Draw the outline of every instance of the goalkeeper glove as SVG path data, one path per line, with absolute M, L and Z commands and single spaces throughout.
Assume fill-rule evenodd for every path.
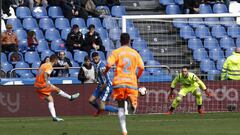
M 174 88 L 171 88 L 170 92 L 168 96 L 168 100 L 172 100 L 174 97 L 174 93 L 173 92 Z
M 207 96 L 208 97 L 212 97 L 213 95 L 214 94 L 206 89 L 205 92 L 205 93 Z

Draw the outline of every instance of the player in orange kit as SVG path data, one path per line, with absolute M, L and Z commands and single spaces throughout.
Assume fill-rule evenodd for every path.
M 144 70 L 144 64 L 141 57 L 138 52 L 130 47 L 130 37 L 128 33 L 122 33 L 120 39 L 121 47 L 113 51 L 112 53 L 109 57 L 107 61 L 107 64 L 105 74 L 109 71 L 109 70 L 114 64 L 116 65 L 116 69 L 114 75 L 113 84 L 113 88 L 114 88 L 112 96 L 118 103 L 118 114 L 122 131 L 123 135 L 127 135 L 125 112 L 124 107 L 124 103 L 125 101 L 129 101 L 131 106 L 132 106 L 133 111 L 135 112 L 137 106 L 138 88 L 137 81 L 142 74 Z M 136 76 L 136 71 L 138 67 L 138 73 Z
M 53 121 L 63 121 L 63 119 L 57 117 L 56 114 L 54 106 L 54 102 L 53 97 L 52 98 L 51 92 L 55 92 L 59 94 L 59 95 L 68 99 L 71 101 L 72 101 L 77 98 L 78 98 L 80 94 L 78 93 L 76 93 L 72 95 L 70 95 L 66 93 L 57 87 L 52 84 L 50 84 L 49 79 L 51 73 L 53 69 L 53 65 L 57 63 L 58 59 L 58 56 L 56 55 L 51 55 L 50 58 L 50 62 L 43 64 L 41 66 L 38 70 L 38 72 L 36 76 L 36 80 L 35 81 L 34 86 L 40 98 L 46 100 L 48 103 L 48 107 L 53 119 Z

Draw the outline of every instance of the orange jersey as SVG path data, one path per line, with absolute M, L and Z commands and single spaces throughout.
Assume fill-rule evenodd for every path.
M 53 69 L 52 65 L 49 61 L 49 63 L 42 64 L 40 68 L 39 68 L 37 73 L 36 78 L 34 85 L 36 87 L 46 87 L 47 82 L 45 81 L 44 74 L 45 72 L 50 75 Z
M 116 71 L 115 69 L 113 84 L 114 88 L 120 88 L 129 87 L 127 88 L 137 89 L 137 81 L 136 70 L 137 68 L 144 69 L 144 64 L 141 57 L 138 52 L 130 47 L 126 46 L 123 46 L 113 51 L 111 55 L 109 57 L 107 63 L 108 61 L 108 66 L 116 65 Z

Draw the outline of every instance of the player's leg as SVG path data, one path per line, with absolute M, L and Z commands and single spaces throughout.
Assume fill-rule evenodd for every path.
M 182 88 L 179 92 L 175 99 L 173 101 L 171 107 L 167 113 L 168 114 L 172 114 L 173 112 L 178 106 L 182 100 L 184 96 L 186 96 L 189 91 L 187 88 Z
M 71 101 L 72 101 L 79 97 L 80 95 L 80 93 L 76 93 L 72 95 L 70 95 L 57 87 L 55 85 L 51 85 L 51 90 L 52 88 L 53 92 L 57 92 L 58 94 L 59 95 L 68 99 Z
M 127 135 L 126 120 L 124 105 L 125 105 L 125 93 L 126 89 L 124 88 L 116 88 L 118 89 L 114 89 L 113 92 L 112 96 L 114 100 L 115 99 L 118 103 L 118 115 L 119 119 L 122 132 L 123 135 Z
M 91 95 L 89 99 L 89 104 L 91 105 L 98 110 L 99 110 L 99 106 L 97 102 L 96 101 L 97 97 L 93 95 Z
M 63 119 L 57 117 L 56 114 L 55 108 L 54 105 L 54 100 L 52 96 L 50 95 L 48 96 L 46 96 L 45 99 L 48 103 L 48 107 L 51 115 L 53 119 L 53 121 L 63 121 Z
M 196 99 L 196 103 L 198 108 L 198 112 L 201 114 L 204 114 L 204 112 L 202 108 L 202 101 L 203 103 L 202 98 L 202 94 L 200 88 L 198 88 L 193 91 L 193 95 L 194 95 Z

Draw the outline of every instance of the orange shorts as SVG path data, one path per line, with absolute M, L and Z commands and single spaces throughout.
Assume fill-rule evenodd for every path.
M 40 88 L 36 88 L 36 92 L 38 93 L 40 99 L 45 99 L 45 97 L 49 97 L 47 96 L 51 95 L 51 92 L 56 92 L 56 90 L 51 88 L 51 86 L 46 86 L 48 87 Z
M 138 102 L 137 101 L 138 95 L 138 91 L 133 89 L 127 88 L 115 88 L 113 91 L 112 98 L 115 100 L 123 100 L 130 99 L 131 102 L 134 107 L 136 107 Z

